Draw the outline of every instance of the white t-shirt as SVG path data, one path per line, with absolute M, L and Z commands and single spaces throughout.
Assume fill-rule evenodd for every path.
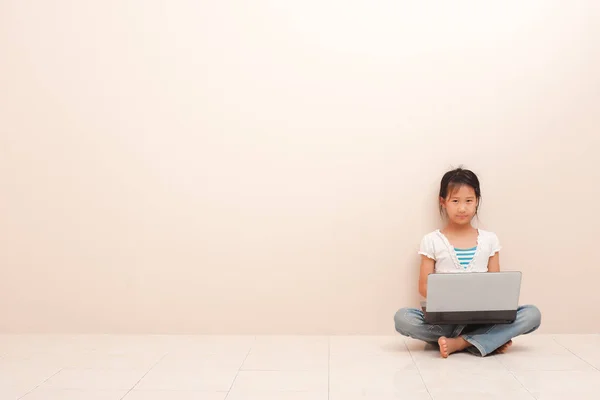
M 435 273 L 442 273 L 482 272 L 488 272 L 488 259 L 501 250 L 501 247 L 497 235 L 494 233 L 478 229 L 477 247 L 475 253 L 471 261 L 466 267 L 461 266 L 455 250 L 446 237 L 439 229 L 426 235 L 425 235 L 421 242 L 420 249 L 418 253 L 436 261 L 435 264 Z

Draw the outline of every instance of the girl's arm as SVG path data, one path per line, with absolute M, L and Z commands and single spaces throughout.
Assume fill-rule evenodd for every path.
M 435 264 L 434 260 L 426 256 L 422 255 L 420 268 L 419 285 L 419 292 L 425 299 L 427 296 L 427 281 L 429 274 L 434 273 Z
M 489 258 L 488 265 L 488 272 L 500 272 L 499 253 L 500 252 L 496 252 L 493 256 Z

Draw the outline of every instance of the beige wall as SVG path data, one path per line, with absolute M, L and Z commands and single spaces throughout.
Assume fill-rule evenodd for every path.
M 398 307 L 417 304 L 417 247 L 422 235 L 439 226 L 435 190 L 444 170 L 462 163 L 479 173 L 483 186 L 482 227 L 496 231 L 503 242 L 502 267 L 524 271 L 522 301 L 536 303 L 544 313 L 544 332 L 599 332 L 600 228 L 598 152 L 600 148 L 600 15 L 597 1 L 443 2 L 406 5 L 398 1 L 137 1 L 0 1 L 0 332 L 393 333 L 392 315 Z

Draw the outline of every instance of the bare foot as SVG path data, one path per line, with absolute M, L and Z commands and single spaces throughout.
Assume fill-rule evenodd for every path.
M 440 348 L 440 353 L 443 358 L 447 358 L 451 354 L 455 352 L 463 350 L 472 345 L 461 337 L 453 338 L 447 338 L 442 336 L 438 339 L 438 343 Z
M 512 344 L 512 340 L 510 340 L 510 341 L 501 346 L 492 353 L 494 354 L 500 354 L 505 353 Z

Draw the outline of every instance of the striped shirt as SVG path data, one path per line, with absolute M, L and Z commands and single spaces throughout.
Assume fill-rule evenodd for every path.
M 457 257 L 460 264 L 462 268 L 466 269 L 468 267 L 472 260 L 476 252 L 477 248 L 478 247 L 472 247 L 474 248 L 466 249 L 462 249 L 454 248 Z
M 479 229 L 475 252 L 470 264 L 465 268 L 459 261 L 455 247 L 460 247 L 451 244 L 443 233 L 439 229 L 426 235 L 422 238 L 418 253 L 435 261 L 435 273 L 442 273 L 488 272 L 488 268 L 489 258 L 493 256 L 501 250 L 501 246 L 497 236 L 495 233 Z

